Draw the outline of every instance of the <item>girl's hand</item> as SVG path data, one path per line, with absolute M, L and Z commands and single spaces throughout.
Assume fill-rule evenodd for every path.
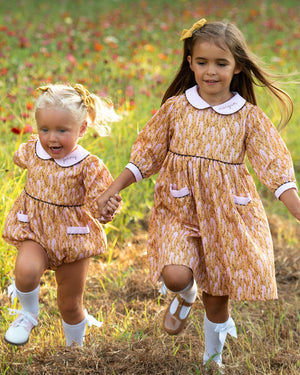
M 115 195 L 110 197 L 106 204 L 104 208 L 104 212 L 105 211 L 110 215 L 114 215 L 118 209 L 121 205 L 122 198 L 121 197 L 119 194 L 115 194 Z
M 114 216 L 116 212 L 119 208 L 121 204 L 119 203 L 123 200 L 122 199 L 119 194 L 115 194 L 114 196 L 109 196 L 108 191 L 106 191 L 97 199 L 98 211 L 98 212 L 100 219 L 99 219 L 101 223 L 106 223 L 113 220 Z
M 98 213 L 99 217 L 103 217 L 103 220 L 111 221 L 112 219 L 108 220 L 112 216 L 110 212 L 115 212 L 119 206 L 121 201 L 121 197 L 119 196 L 119 192 L 136 181 L 134 175 L 129 169 L 125 168 L 115 181 L 113 181 L 106 191 L 102 193 L 102 194 L 97 200 L 98 209 Z

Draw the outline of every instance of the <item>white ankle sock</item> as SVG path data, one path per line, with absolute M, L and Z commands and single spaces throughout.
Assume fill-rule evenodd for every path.
M 181 291 L 178 292 L 179 296 L 189 303 L 194 303 L 195 300 L 197 296 L 197 284 L 195 280 L 196 279 L 193 279 L 188 286 Z M 182 307 L 179 314 L 180 319 L 185 319 L 189 312 L 191 308 L 191 306 L 182 306 Z M 170 306 L 170 313 L 173 314 L 176 312 L 178 305 L 178 300 L 174 299 Z
M 205 313 L 204 323 L 205 341 L 205 350 L 203 358 L 203 362 L 204 364 L 213 356 L 212 360 L 219 364 L 223 363 L 222 362 L 222 353 L 227 333 L 235 337 L 237 337 L 235 324 L 231 316 L 226 322 L 222 323 L 214 323 L 208 320 L 208 319 Z
M 22 310 L 24 310 L 27 312 L 33 313 L 37 318 L 39 314 L 39 293 L 40 287 L 38 284 L 38 287 L 33 290 L 29 292 L 23 292 L 19 291 L 16 287 L 16 293 L 22 307 Z
M 85 317 L 81 322 L 75 325 L 73 325 L 67 324 L 63 319 L 62 322 L 66 340 L 66 346 L 71 346 L 73 342 L 75 342 L 81 346 L 83 345 L 84 338 L 86 327 L 87 320 Z

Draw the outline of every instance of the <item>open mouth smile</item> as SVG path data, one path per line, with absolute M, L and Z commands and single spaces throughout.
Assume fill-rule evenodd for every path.
M 55 147 L 49 147 L 49 149 L 50 149 L 52 153 L 58 153 L 63 149 L 62 146 L 59 146 Z

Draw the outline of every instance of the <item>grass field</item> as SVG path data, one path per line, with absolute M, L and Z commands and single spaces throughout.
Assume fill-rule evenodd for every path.
M 123 115 L 122 121 L 112 125 L 111 136 L 101 139 L 90 130 L 81 143 L 85 148 L 102 158 L 115 178 L 128 162 L 131 146 L 138 132 L 159 107 L 162 96 L 181 61 L 182 46 L 179 40 L 181 31 L 202 17 L 212 20 L 226 19 L 237 24 L 244 33 L 251 49 L 261 57 L 272 71 L 287 74 L 294 73 L 299 66 L 300 8 L 297 0 L 278 1 L 206 0 L 136 0 L 97 0 L 32 1 L 11 0 L 0 4 L 0 179 L 0 229 L 2 233 L 5 218 L 13 202 L 23 188 L 26 173 L 13 164 L 12 156 L 20 143 L 27 140 L 34 125 L 33 110 L 37 86 L 51 82 L 83 83 L 91 92 L 111 97 L 118 113 Z M 203 374 L 202 359 L 204 346 L 203 323 L 204 310 L 200 298 L 195 304 L 188 327 L 177 337 L 169 337 L 161 330 L 161 318 L 171 296 L 161 297 L 156 288 L 149 283 L 146 256 L 146 231 L 153 197 L 155 176 L 127 189 L 122 195 L 124 204 L 121 214 L 106 228 L 109 243 L 107 254 L 92 261 L 85 296 L 85 304 L 89 312 L 104 322 L 102 329 L 88 328 L 84 348 L 65 349 L 61 322 L 56 302 L 56 288 L 53 273 L 48 271 L 42 281 L 40 301 L 41 309 L 40 324 L 33 332 L 27 345 L 18 349 L 4 344 L 3 335 L 13 318 L 9 316 L 10 301 L 7 296 L 7 288 L 12 277 L 16 250 L 0 239 L 0 342 L 0 374 L 132 374 L 136 375 L 157 374 Z M 230 374 L 296 375 L 300 373 L 300 290 L 299 253 L 300 233 L 299 226 L 267 189 L 258 182 L 258 187 L 269 217 L 274 242 L 279 299 L 269 303 L 232 303 L 232 314 L 238 326 L 238 340 L 228 339 L 224 359 Z M 298 137 L 300 126 L 299 86 L 290 82 L 299 79 L 299 75 L 283 78 L 283 86 L 292 96 L 295 106 L 293 119 L 281 133 L 292 154 L 298 182 L 300 180 L 300 150 Z M 278 120 L 278 112 L 263 91 L 259 91 L 259 104 L 276 124 Z

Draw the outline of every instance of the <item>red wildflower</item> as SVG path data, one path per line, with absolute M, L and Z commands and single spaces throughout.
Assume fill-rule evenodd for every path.
M 4 67 L 2 68 L 1 68 L 0 72 L 0 76 L 3 76 L 7 74 L 8 70 L 8 69 Z
M 21 129 L 14 127 L 11 129 L 12 132 L 16 134 L 20 134 L 21 133 Z
M 28 110 L 32 110 L 34 108 L 34 104 L 31 102 L 27 102 L 26 105 L 26 109 Z

